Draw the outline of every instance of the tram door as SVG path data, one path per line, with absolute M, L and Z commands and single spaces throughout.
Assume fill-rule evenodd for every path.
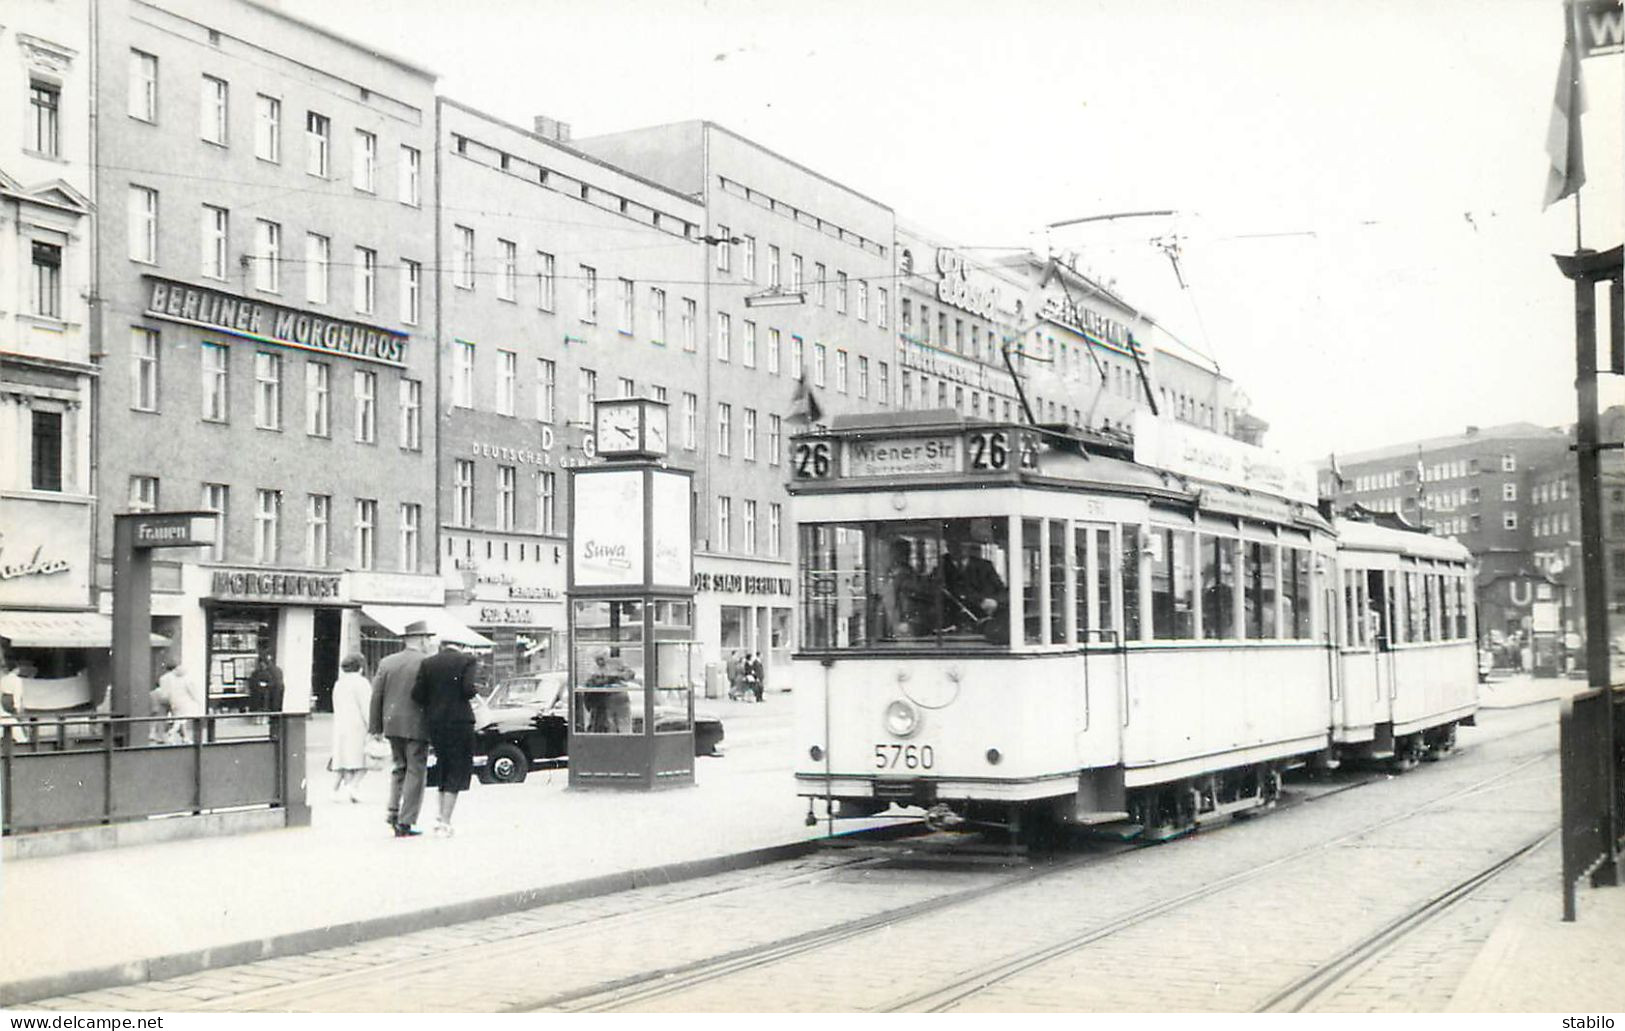
M 1120 623 L 1121 598 L 1117 588 L 1115 572 L 1119 565 L 1114 530 L 1110 525 L 1079 522 L 1073 526 L 1073 593 L 1077 643 L 1082 650 L 1083 672 L 1082 695 L 1075 708 L 1075 734 L 1080 740 L 1088 731 L 1119 727 L 1126 686 Z
M 1367 570 L 1367 582 L 1368 616 L 1373 647 L 1372 654 L 1375 665 L 1375 705 L 1377 722 L 1387 722 L 1392 720 L 1392 702 L 1397 691 L 1394 646 L 1397 626 L 1396 615 L 1396 599 L 1399 573 L 1395 571 Z

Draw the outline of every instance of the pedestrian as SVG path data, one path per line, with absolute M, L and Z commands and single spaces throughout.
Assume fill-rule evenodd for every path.
M 153 716 L 169 716 L 167 723 L 154 722 L 151 731 L 151 741 L 155 744 L 188 744 L 194 741 L 195 718 L 206 714 L 199 686 L 189 676 L 181 663 L 173 659 L 166 659 L 163 664 L 164 670 L 151 697 Z
M 478 660 L 457 642 L 442 638 L 440 652 L 421 661 L 411 696 L 423 709 L 425 727 L 435 754 L 439 780 L 438 817 L 434 830 L 436 837 L 452 836 L 452 816 L 460 793 L 468 789 L 471 777 L 474 745 L 474 719 L 470 701 L 477 692 Z
M 333 790 L 336 801 L 346 797 L 352 802 L 359 802 L 358 788 L 367 771 L 366 744 L 370 718 L 372 686 L 362 673 L 364 662 L 362 656 L 352 653 L 341 661 L 341 673 L 334 685 L 332 694 L 333 714 L 331 751 L 331 768 L 336 776 Z
M 256 667 L 250 674 L 247 682 L 249 711 L 257 713 L 281 712 L 283 707 L 284 683 L 282 671 L 274 662 L 269 650 L 262 650 L 258 656 Z
M 173 743 L 171 732 L 173 721 L 172 707 L 168 697 L 165 681 L 174 667 L 173 661 L 165 660 L 163 664 L 163 673 L 149 694 L 150 720 L 146 725 L 149 745 L 163 745 Z
M 754 695 L 754 700 L 758 703 L 764 702 L 764 668 L 759 653 L 750 653 L 746 660 L 746 674 L 747 682 Z
M 743 665 L 741 652 L 735 648 L 729 655 L 726 661 L 725 670 L 729 686 L 729 700 L 739 700 L 744 696 L 742 687 Z
M 25 690 L 19 666 L 8 657 L 0 657 L 0 725 L 8 726 L 13 742 L 22 743 L 27 740 L 27 733 L 22 722 L 26 717 Z
M 391 749 L 392 765 L 386 818 L 397 838 L 421 834 L 414 826 L 418 819 L 425 785 L 428 737 L 421 706 L 411 697 L 420 667 L 432 640 L 432 634 L 426 622 L 418 621 L 407 625 L 402 632 L 405 648 L 381 660 L 372 682 L 368 727 L 370 733 L 387 737 Z

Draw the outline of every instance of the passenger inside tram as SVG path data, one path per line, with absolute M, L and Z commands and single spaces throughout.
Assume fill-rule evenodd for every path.
M 1008 591 L 995 563 L 1005 559 L 997 538 L 998 520 L 957 519 L 921 526 L 881 528 L 876 544 L 887 558 L 876 584 L 878 618 L 877 639 L 898 642 L 950 635 L 979 638 L 990 643 L 1006 643 Z M 935 565 L 924 571 L 934 557 Z

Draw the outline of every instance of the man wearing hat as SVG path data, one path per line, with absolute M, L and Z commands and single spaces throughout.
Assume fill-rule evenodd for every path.
M 412 826 L 417 822 L 425 786 L 428 738 L 422 707 L 411 697 L 419 669 L 429 649 L 433 634 L 426 622 L 418 621 L 406 626 L 402 632 L 406 648 L 382 659 L 374 677 L 369 716 L 369 733 L 386 735 L 391 747 L 393 762 L 388 802 L 387 819 L 397 837 L 411 837 L 422 833 Z

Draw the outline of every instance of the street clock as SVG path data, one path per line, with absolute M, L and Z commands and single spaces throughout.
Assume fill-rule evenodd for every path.
M 668 433 L 669 411 L 666 402 L 645 398 L 596 399 L 594 414 L 594 429 L 597 456 L 610 459 L 634 457 L 664 458 L 668 452 Z

